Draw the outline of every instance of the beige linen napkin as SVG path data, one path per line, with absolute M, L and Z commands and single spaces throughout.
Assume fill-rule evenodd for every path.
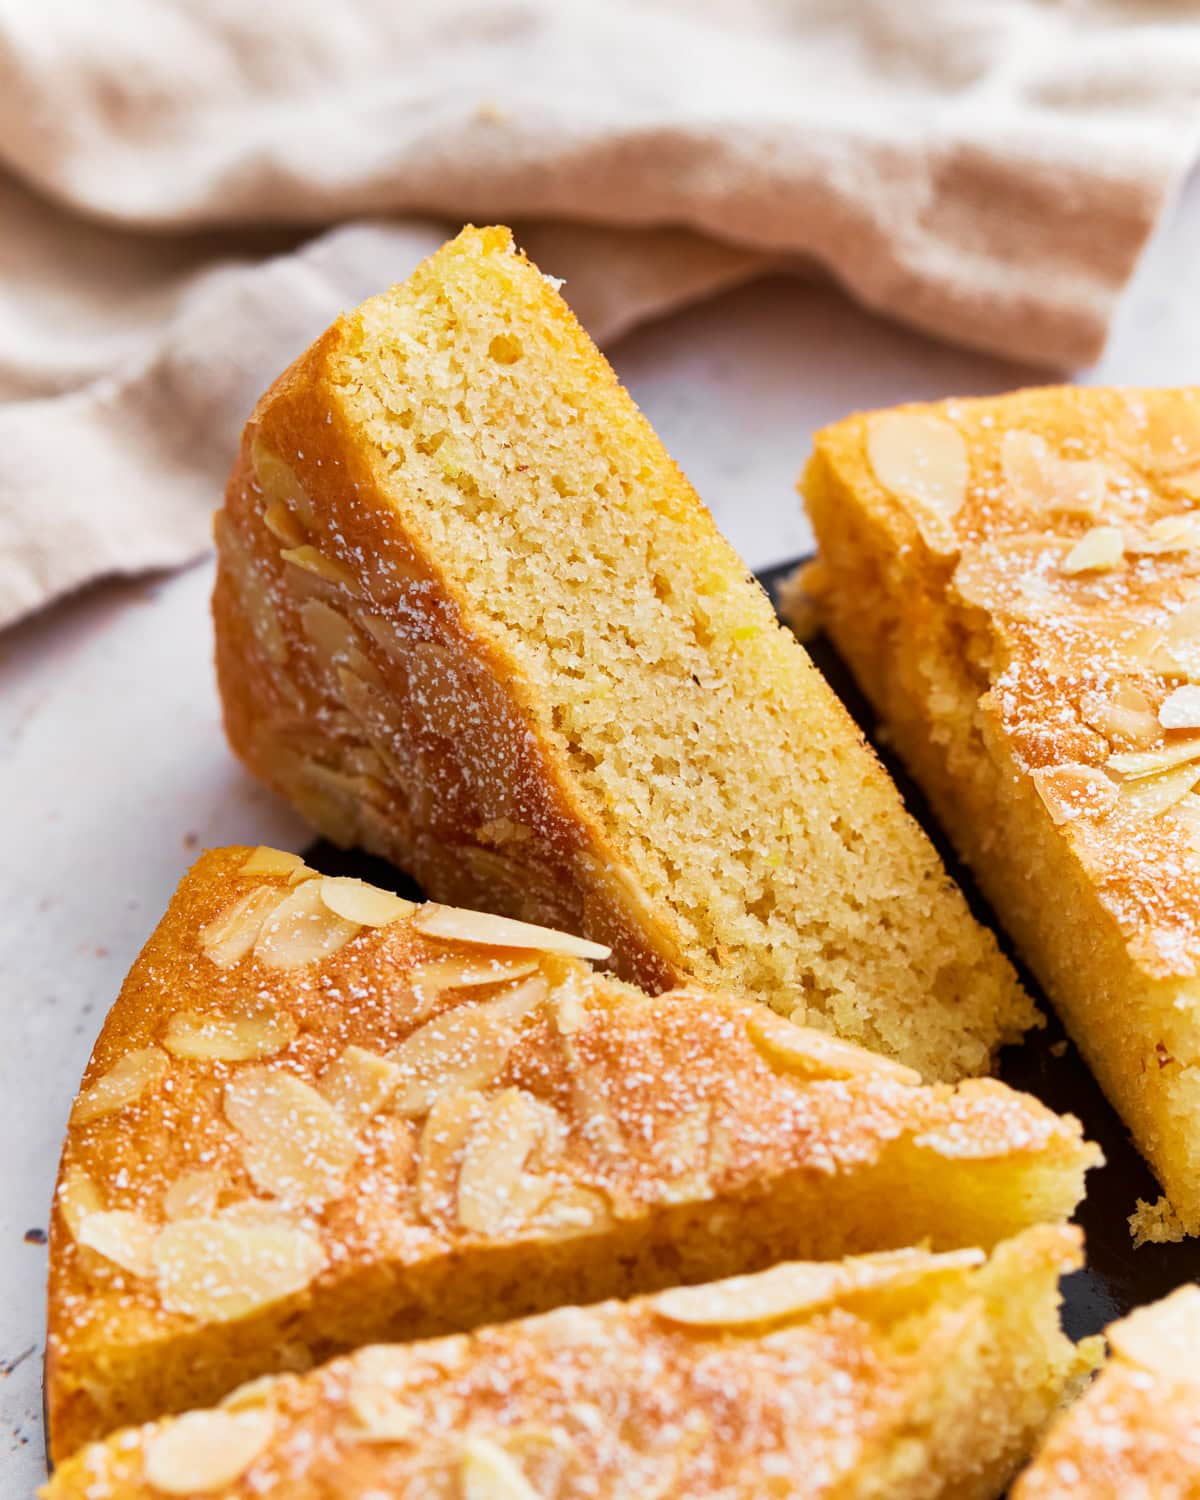
M 519 235 L 601 340 L 766 266 L 822 266 L 865 303 L 944 337 L 1066 368 L 1096 355 L 1139 251 L 1200 141 L 1200 11 L 1150 0 L 537 0 L 105 0 L 2 8 L 0 13 L 0 306 L 0 625 L 99 574 L 180 563 L 200 551 L 239 427 L 260 389 L 342 308 L 398 279 L 464 219 L 518 221 Z

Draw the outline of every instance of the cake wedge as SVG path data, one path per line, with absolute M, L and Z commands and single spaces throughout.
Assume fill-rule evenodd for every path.
M 803 580 L 834 642 L 878 711 L 882 723 L 1162 1184 L 1168 1199 L 1137 1219 L 1148 1238 L 1200 1232 L 1200 579 L 1200 391 L 1052 388 L 854 416 L 819 433 L 802 485 L 821 551 Z
M 1014 1500 L 1200 1500 L 1200 1286 L 1182 1287 L 1161 1301 L 1138 1309 L 1106 1330 L 1111 1356 L 1091 1388 L 1052 1425 L 1033 1462 L 1012 1490 Z
M 1058 1330 L 1058 1275 L 1079 1263 L 1077 1234 L 1043 1227 L 1000 1246 L 988 1260 L 977 1250 L 934 1255 L 912 1250 L 827 1264 L 786 1263 L 753 1276 L 662 1293 L 633 1302 L 571 1308 L 461 1336 L 401 1347 L 371 1347 L 308 1374 L 255 1382 L 215 1409 L 120 1433 L 71 1457 L 42 1492 L 43 1500 L 155 1500 L 164 1495 L 218 1495 L 225 1500 L 365 1500 L 366 1496 L 488 1497 L 492 1500 L 624 1500 L 629 1497 L 747 1500 L 792 1495 L 818 1500 L 994 1500 L 1087 1360 Z
M 294 803 L 326 837 L 382 854 L 414 875 L 431 898 L 579 931 L 611 947 L 618 973 L 652 991 L 689 979 L 737 990 L 946 1081 L 988 1071 L 999 1045 L 1018 1038 L 1036 1016 L 990 933 L 978 925 L 869 748 L 732 549 L 549 280 L 516 251 L 506 229 L 466 229 L 399 286 L 340 319 L 264 395 L 250 419 L 217 524 L 216 659 L 229 741 L 250 769 Z
M 217 1401 L 245 1379 L 309 1365 L 368 1342 L 430 1336 L 546 1309 L 757 1269 L 784 1258 L 822 1259 L 928 1241 L 937 1249 L 982 1245 L 1072 1213 L 1097 1153 L 1076 1124 L 990 1079 L 926 1087 L 908 1069 L 742 999 L 686 988 L 652 998 L 590 967 L 605 951 L 571 935 L 446 906 L 413 904 L 354 879 L 322 877 L 292 853 L 238 848 L 208 852 L 187 876 L 132 971 L 101 1032 L 69 1122 L 51 1225 L 46 1394 L 51 1448 L 57 1460 L 114 1427 Z

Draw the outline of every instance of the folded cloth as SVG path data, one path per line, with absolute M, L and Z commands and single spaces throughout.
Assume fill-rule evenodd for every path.
M 1200 145 L 1200 20 L 1194 8 L 1115 0 L 923 0 L 409 0 L 206 0 L 57 0 L 0 13 L 0 248 L 0 625 L 102 573 L 177 564 L 200 552 L 237 429 L 259 389 L 341 308 L 397 279 L 463 219 L 517 221 L 522 242 L 546 268 L 567 279 L 567 296 L 599 339 L 766 268 L 821 265 L 866 304 L 952 340 L 1061 368 L 1095 357 L 1143 244 Z

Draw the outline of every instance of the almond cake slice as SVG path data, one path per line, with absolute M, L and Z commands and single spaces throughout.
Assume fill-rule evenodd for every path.
M 1013 1500 L 1200 1500 L 1200 1287 L 1188 1284 L 1158 1303 L 1140 1309 L 1105 1330 L 1112 1356 L 1089 1391 L 1052 1426 L 1032 1465 L 1013 1489 Z
M 155 1500 L 162 1496 L 344 1500 L 406 1496 L 414 1500 L 651 1500 L 748 1500 L 799 1495 L 815 1500 L 993 1500 L 1031 1447 L 1069 1385 L 1091 1363 L 1059 1331 L 1057 1276 L 1079 1264 L 1078 1231 L 1042 1226 L 998 1247 L 989 1259 L 977 1249 L 931 1254 L 913 1249 L 825 1264 L 787 1263 L 754 1275 L 585 1308 L 565 1308 L 534 1318 L 408 1346 L 374 1346 L 312 1372 L 256 1381 L 215 1408 L 117 1434 L 74 1455 L 42 1492 L 43 1500 Z
M 802 483 L 821 553 L 804 581 L 832 638 L 875 706 L 885 727 L 1162 1184 L 1169 1201 L 1141 1214 L 1140 1229 L 1150 1239 L 1200 1231 L 1200 633 L 1200 390 L 1151 391 L 1054 388 L 855 416 L 821 432 Z
M 937 1249 L 991 1244 L 1036 1222 L 1069 1216 L 1099 1155 L 1074 1122 L 990 1079 L 927 1087 L 906 1067 L 792 1022 L 751 1001 L 684 988 L 653 999 L 588 965 L 606 950 L 568 934 L 435 904 L 418 906 L 354 879 L 321 877 L 291 853 L 233 848 L 206 853 L 187 877 L 133 969 L 100 1035 L 70 1119 L 51 1224 L 47 1380 L 50 1441 L 57 1458 L 119 1425 L 218 1400 L 246 1378 L 308 1365 L 367 1342 L 429 1336 L 546 1309 L 760 1268 L 786 1257 L 825 1258 L 928 1241 Z
M 268 391 L 252 414 L 217 523 L 216 654 L 228 736 L 241 759 L 339 845 L 359 844 L 410 871 L 432 898 L 579 931 L 613 948 L 618 973 L 654 992 L 688 978 L 737 990 L 946 1081 L 987 1071 L 998 1045 L 1018 1038 L 1036 1016 L 990 933 L 978 925 L 872 753 L 547 278 L 515 251 L 507 229 L 467 229 L 400 285 L 339 320 Z

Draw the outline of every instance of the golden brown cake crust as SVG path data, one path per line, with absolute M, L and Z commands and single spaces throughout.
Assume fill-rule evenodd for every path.
M 806 580 L 811 597 L 990 900 L 1063 1016 L 1070 1033 L 1162 1179 L 1184 1228 L 1200 1230 L 1200 979 L 1200 794 L 1200 617 L 1200 390 L 1092 390 L 1072 386 L 854 416 L 819 434 L 803 486 L 822 552 Z
M 743 1000 L 681 989 L 652 1000 L 575 957 L 598 950 L 579 939 L 454 909 L 413 905 L 355 880 L 323 878 L 280 851 L 232 849 L 205 854 L 186 879 L 130 975 L 98 1041 L 69 1125 L 52 1223 L 47 1388 L 51 1444 L 58 1457 L 116 1425 L 211 1400 L 258 1372 L 299 1367 L 370 1340 L 422 1336 L 543 1308 L 749 1269 L 800 1254 L 820 1257 L 931 1240 L 937 1247 L 991 1243 L 1033 1222 L 1069 1215 L 1098 1152 L 1081 1140 L 1078 1124 L 991 1080 L 925 1088 L 910 1071 Z
M 1012 1500 L 1131 1500 L 1134 1496 L 1157 1500 L 1196 1500 L 1200 1495 L 1200 1287 L 1188 1286 L 1118 1322 L 1107 1331 L 1112 1357 L 1092 1387 L 1051 1429 L 1035 1460 L 1014 1488 Z
M 165 1494 L 217 1494 L 233 1500 L 286 1491 L 290 1500 L 345 1500 L 370 1494 L 442 1500 L 479 1495 L 498 1500 L 613 1500 L 626 1496 L 754 1498 L 802 1493 L 813 1500 L 991 1500 L 1024 1454 L 1082 1362 L 1057 1328 L 1057 1276 L 1079 1263 L 1077 1233 L 1043 1227 L 999 1248 L 990 1262 L 971 1250 L 937 1257 L 916 1251 L 827 1265 L 782 1265 L 757 1276 L 584 1309 L 565 1308 L 544 1317 L 405 1348 L 371 1347 L 304 1377 L 257 1382 L 217 1410 L 122 1434 L 73 1457 L 44 1491 L 45 1500 L 147 1500 Z
M 251 769 L 296 804 L 328 837 L 382 854 L 412 872 L 431 896 L 584 932 L 613 947 L 619 973 L 653 991 L 687 978 L 738 989 L 946 1079 L 987 1071 L 997 1046 L 1016 1039 L 1036 1016 L 990 934 L 976 924 L 858 731 L 773 613 L 639 413 L 550 285 L 512 249 L 507 230 L 468 230 L 417 272 L 411 283 L 339 320 L 263 397 L 250 420 L 217 524 L 219 571 L 214 599 L 218 673 L 230 743 Z M 620 483 L 653 497 L 653 511 L 625 523 L 646 535 L 646 578 L 653 572 L 656 527 L 688 552 L 689 575 L 657 577 L 647 619 L 686 592 L 695 602 L 694 671 L 662 665 L 661 698 L 678 706 L 682 731 L 651 769 L 630 776 L 627 808 L 588 782 L 589 738 L 560 725 L 552 686 L 568 681 L 566 669 L 532 662 L 530 641 L 486 615 L 483 585 L 466 582 L 468 545 L 488 546 L 491 498 L 473 492 L 472 464 L 513 485 L 550 460 L 523 431 L 500 375 L 463 376 L 461 410 L 470 397 L 477 453 L 457 457 L 457 430 L 421 431 L 421 386 L 395 391 L 375 368 L 377 418 L 412 438 L 404 463 L 364 417 L 361 366 L 405 346 L 384 327 L 393 310 L 424 300 L 464 322 L 493 313 L 509 289 L 519 328 L 587 394 L 579 427 L 601 425 L 622 466 Z M 654 853 L 666 894 L 651 892 L 633 854 L 670 822 L 703 824 L 702 795 L 721 803 L 760 752 L 748 747 L 720 779 L 705 769 L 711 696 L 744 679 L 778 745 L 777 781 L 794 787 L 790 805 L 758 830 L 743 807 L 720 808 L 731 827 L 683 862 Z M 569 590 L 575 567 L 598 622 L 616 606 L 587 551 L 581 499 L 564 497 L 550 533 L 557 540 L 579 525 L 580 557 L 556 559 L 556 581 Z M 707 927 L 715 902 L 681 906 L 685 882 L 711 883 L 744 865 L 757 868 L 746 897 Z M 441 534 L 436 485 L 480 508 L 464 539 Z M 606 726 L 622 721 L 625 673 L 597 683 L 588 710 Z M 705 659 L 708 608 L 735 616 Z M 450 281 L 462 265 L 483 285 L 482 309 Z M 495 546 L 506 557 L 544 545 L 529 536 Z M 512 497 L 496 503 L 509 523 L 524 513 Z M 534 403 L 542 393 L 533 377 L 517 394 Z M 801 888 L 806 909 L 775 908 Z M 646 627 L 619 620 L 622 642 Z M 580 673 L 607 665 L 580 653 Z M 801 948 L 791 968 L 775 955 Z M 768 979 L 744 982 L 756 964 Z

